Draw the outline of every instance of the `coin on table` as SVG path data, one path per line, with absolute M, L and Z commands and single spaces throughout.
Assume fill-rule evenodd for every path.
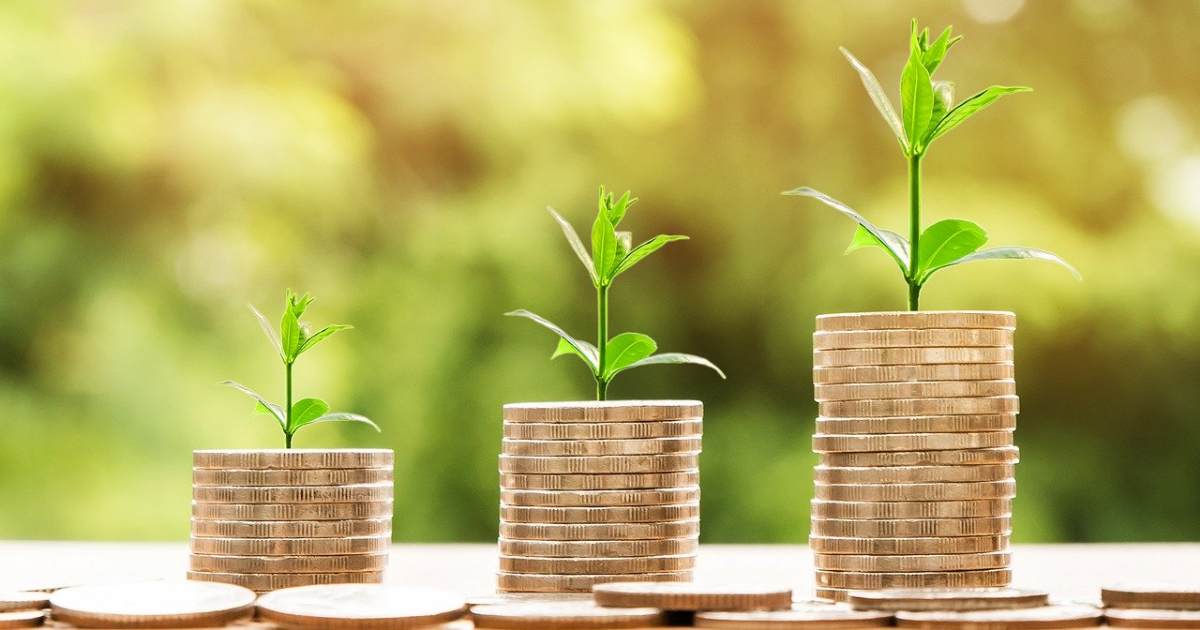
M 825 604 L 794 604 L 792 609 L 732 612 L 726 611 L 696 612 L 694 623 L 695 627 L 716 628 L 731 630 L 808 630 L 866 628 L 892 625 L 893 616 L 888 613 L 852 610 L 844 607 Z
M 813 336 L 813 347 L 818 350 L 880 348 L 893 347 L 1004 347 L 1013 345 L 1014 337 L 1014 329 L 992 328 L 926 328 L 920 329 L 857 330 L 841 331 L 816 331 Z
M 1015 496 L 1016 490 L 1015 480 L 1010 479 L 1001 481 L 966 483 L 914 483 L 872 484 L 827 484 L 819 482 L 815 484 L 815 498 L 825 500 L 856 502 L 871 501 L 925 501 L 1011 498 Z
M 586 630 L 644 628 L 666 625 L 665 612 L 654 608 L 610 608 L 600 607 L 590 602 L 546 602 L 542 603 L 520 603 L 473 607 L 471 613 L 475 627 L 502 630 Z
M 979 397 L 1012 396 L 1016 395 L 1016 385 L 1013 379 L 999 380 L 967 381 L 940 381 L 884 383 L 814 384 L 814 397 L 817 402 L 836 401 L 854 401 L 900 399 L 931 399 L 957 397 Z
M 198 486 L 329 486 L 391 482 L 393 478 L 393 469 L 389 467 L 374 468 L 309 469 L 267 470 L 232 470 L 193 468 L 193 485 Z
M 976 348 L 952 347 L 923 347 L 921 348 L 882 348 L 814 351 L 813 360 L 815 367 L 850 367 L 864 365 L 911 365 L 944 364 L 1008 363 L 1014 361 L 1014 352 L 1012 347 Z
M 261 503 L 253 504 L 207 503 L 192 501 L 192 515 L 195 519 L 221 521 L 315 521 L 326 520 L 331 521 L 391 518 L 393 511 L 393 501 L 345 503 Z
M 950 537 L 904 537 L 894 538 L 872 537 L 831 537 L 814 535 L 809 537 L 809 546 L 814 553 L 876 555 L 920 555 L 974 553 L 1008 550 L 1009 540 L 1007 535 L 954 536 Z
M 1012 433 L 1007 431 L 979 433 L 891 434 L 824 435 L 816 434 L 812 437 L 813 450 L 818 453 L 864 452 L 918 451 L 982 449 L 1012 446 Z
M 876 312 L 829 314 L 819 315 L 816 320 L 818 331 L 845 331 L 883 329 L 967 328 L 982 328 L 1015 329 L 1016 323 L 1016 315 L 1010 312 L 992 311 L 896 311 L 894 312 Z
M 815 499 L 811 501 L 811 516 L 821 518 L 846 519 L 914 519 L 937 518 L 966 518 L 998 516 L 1012 513 L 1012 499 L 993 499 L 950 501 L 907 501 L 889 502 L 867 501 L 862 502 L 834 501 Z
M 1160 583 L 1122 584 L 1104 586 L 1101 590 L 1101 596 L 1104 606 L 1123 609 L 1140 608 L 1181 609 L 1200 609 L 1200 584 L 1174 583 Z
M 193 499 L 198 502 L 230 504 L 291 503 L 345 503 L 389 501 L 393 498 L 393 482 L 336 486 L 280 486 L 270 487 L 193 486 Z
M 680 555 L 615 558 L 551 558 L 500 556 L 499 561 L 500 570 L 507 573 L 573 575 L 595 575 L 675 572 L 694 569 L 697 556 L 693 553 Z
M 1015 445 L 995 448 L 984 448 L 964 450 L 929 450 L 882 452 L 856 452 L 822 453 L 819 457 L 821 465 L 833 467 L 908 466 L 959 465 L 977 465 L 1015 463 L 1019 462 L 1019 450 Z
M 589 592 L 598 584 L 608 582 L 629 582 L 638 581 L 659 583 L 672 582 L 690 582 L 693 577 L 693 571 L 684 571 L 655 573 L 591 575 L 561 575 L 497 573 L 497 587 L 499 592 Z
M 819 570 L 865 572 L 871 573 L 888 572 L 939 572 L 1007 568 L 1011 562 L 1011 553 L 1003 552 L 927 555 L 880 555 L 814 554 L 814 566 Z
M 695 437 L 677 438 L 626 439 L 604 440 L 521 440 L 506 438 L 502 440 L 502 452 L 507 455 L 544 457 L 551 456 L 602 456 L 625 455 L 647 455 L 677 453 L 698 453 L 701 449 L 701 438 Z
M 192 519 L 191 524 L 191 534 L 195 537 L 230 538 L 326 538 L 391 536 L 392 522 L 390 518 L 332 520 L 320 521 L 232 521 Z
M 382 536 L 335 538 L 215 538 L 193 537 L 190 542 L 191 553 L 222 556 L 325 556 L 349 554 L 371 554 L 386 553 L 391 545 L 391 535 Z
M 510 522 L 541 523 L 602 523 L 621 522 L 626 523 L 672 521 L 699 518 L 700 506 L 698 502 L 681 504 L 638 506 L 570 507 L 537 507 L 500 505 L 500 519 Z
M 284 628 L 299 630 L 322 629 L 353 630 L 401 630 L 453 621 L 467 613 L 465 598 L 453 592 L 434 588 L 376 584 L 333 584 L 283 589 L 267 594 L 258 599 L 259 618 Z
M 827 384 L 886 383 L 899 382 L 934 381 L 993 381 L 1011 379 L 1016 375 L 1013 362 L 995 363 L 935 364 L 894 365 L 815 366 L 813 370 L 813 382 L 820 385 Z
M 686 486 L 675 488 L 632 490 L 591 490 L 569 491 L 519 490 L 501 489 L 501 503 L 512 506 L 549 507 L 592 507 L 615 506 L 652 506 L 670 504 L 695 503 L 700 499 L 700 486 Z
M 609 422 L 647 422 L 697 419 L 702 417 L 703 407 L 702 402 L 685 400 L 675 401 L 656 400 L 652 401 L 620 401 L 525 403 L 504 405 L 503 421 L 516 423 L 523 422 L 548 423 L 553 422 L 576 423 Z
M 964 466 L 885 467 L 840 467 L 818 466 L 814 467 L 814 481 L 839 484 L 925 483 L 938 482 L 973 482 L 996 481 L 1012 478 L 1016 472 L 1012 464 L 998 464 L 996 465 Z
M 503 434 L 504 438 L 531 440 L 596 440 L 641 439 L 681 437 L 698 437 L 702 435 L 703 421 L 699 419 L 688 420 L 645 422 L 551 423 L 503 423 Z
M 505 538 L 529 540 L 581 541 L 598 540 L 628 540 L 661 539 L 687 537 L 699 535 L 699 518 L 679 521 L 648 523 L 549 524 L 519 523 L 501 522 L 499 530 L 500 537 Z
M 0 591 L 0 612 L 34 611 L 43 609 L 49 607 L 49 594 L 44 592 L 8 592 Z
M 193 467 L 201 468 L 252 470 L 259 469 L 325 469 L 348 468 L 376 468 L 393 466 L 395 453 L 390 449 L 254 449 L 250 450 L 198 450 L 193 452 Z
M 301 586 L 316 585 L 326 585 L 344 583 L 380 583 L 383 578 L 383 571 L 343 573 L 238 573 L 187 571 L 188 580 L 223 583 L 239 585 L 257 592 L 262 592 Z
M 1049 594 L 1045 591 L 1005 588 L 976 588 L 962 589 L 940 588 L 886 589 L 878 591 L 857 591 L 850 594 L 849 601 L 852 606 L 858 609 L 895 612 L 900 611 L 953 611 L 957 612 L 979 610 L 1016 609 L 1040 607 L 1048 605 Z
M 819 414 L 825 417 L 900 417 L 928 415 L 1002 414 L 1019 412 L 1019 398 L 1013 394 L 1004 396 L 976 397 L 910 398 L 871 400 L 823 401 L 818 403 Z
M 991 569 L 987 570 L 944 572 L 915 572 L 869 573 L 816 571 L 816 585 L 822 588 L 867 589 L 925 587 L 985 587 L 1008 586 L 1012 577 L 1010 569 Z
M 22 628 L 42 626 L 46 620 L 46 613 L 40 610 L 34 611 L 22 611 L 0 612 L 0 629 Z
M 1100 625 L 1104 615 L 1101 609 L 1089 606 L 1073 605 L 1051 605 L 1010 610 L 982 610 L 963 612 L 932 611 L 896 612 L 896 622 L 898 626 L 926 630 L 1045 630 L 1092 627 Z
M 552 457 L 517 456 L 499 455 L 499 470 L 503 473 L 532 474 L 619 474 L 676 472 L 696 469 L 699 464 L 698 453 L 679 453 L 675 454 L 611 456 Z
M 792 590 L 790 586 L 758 584 L 712 583 L 619 583 L 597 584 L 593 589 L 596 603 L 601 606 L 624 607 L 649 607 L 667 610 L 703 611 L 718 610 L 784 610 L 792 607 Z
M 502 555 L 549 558 L 619 558 L 694 554 L 698 548 L 698 539 L 695 535 L 687 537 L 647 540 L 554 541 L 499 539 L 499 550 Z
M 812 535 L 817 536 L 858 538 L 863 537 L 898 538 L 927 537 L 934 538 L 960 536 L 986 536 L 1007 535 L 1011 533 L 1011 515 L 998 517 L 988 517 L 953 519 L 876 519 L 872 520 L 812 519 Z
M 177 628 L 219 626 L 238 619 L 249 617 L 254 611 L 255 596 L 253 592 L 235 585 L 187 581 L 159 581 L 137 583 L 71 587 L 57 591 L 50 596 L 51 613 L 54 620 L 88 628 Z
M 682 471 L 657 473 L 609 474 L 528 474 L 500 473 L 500 485 L 502 489 L 545 490 L 657 489 L 696 486 L 699 482 L 699 469 Z
M 251 556 L 205 555 L 192 553 L 189 558 L 189 568 L 193 571 L 240 573 L 331 573 L 378 572 L 386 568 L 388 560 L 388 553 L 312 556 Z
M 592 603 L 592 597 L 590 593 L 490 593 L 467 597 L 466 602 L 469 609 L 480 606 L 534 603 Z
M 1108 627 L 1168 629 L 1192 630 L 1200 628 L 1200 610 L 1163 610 L 1142 608 L 1134 609 L 1107 608 L 1104 612 Z
M 985 433 L 1003 431 L 1013 431 L 1016 427 L 1016 414 L 984 414 L 872 418 L 840 418 L 818 417 L 816 421 L 816 432 L 826 434 L 908 434 L 931 433 Z

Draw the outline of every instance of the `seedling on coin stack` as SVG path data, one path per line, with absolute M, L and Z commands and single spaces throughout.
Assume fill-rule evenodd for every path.
M 982 248 L 989 238 L 981 226 L 965 219 L 945 219 L 921 229 L 921 162 L 934 142 L 1005 95 L 1029 91 L 1024 87 L 990 86 L 955 105 L 953 83 L 932 78 L 957 38 L 948 27 L 935 39 L 914 20 L 909 40 L 909 57 L 901 76 L 899 116 L 870 70 L 842 48 L 896 139 L 909 167 L 909 237 L 877 227 L 845 204 L 805 186 L 783 194 L 812 197 L 856 221 L 858 227 L 847 251 L 879 247 L 897 264 L 907 284 L 908 312 L 854 313 L 818 316 L 814 344 L 814 383 L 820 414 L 813 442 L 822 462 L 816 469 L 810 543 L 816 560 L 818 595 L 844 601 L 849 591 L 895 587 L 1003 587 L 1010 582 L 1008 543 L 1017 453 L 1011 438 L 1018 408 L 1014 377 L 1012 340 L 1016 322 L 1014 313 L 975 311 L 918 311 L 921 289 L 936 271 L 973 261 L 1035 258 L 1056 263 L 1079 276 L 1064 260 L 1046 251 L 1022 247 Z

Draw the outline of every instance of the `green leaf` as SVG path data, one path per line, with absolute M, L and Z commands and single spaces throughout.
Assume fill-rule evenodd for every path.
M 289 289 L 286 290 L 287 302 L 287 307 L 294 315 L 297 320 L 301 319 L 307 307 L 313 300 L 310 293 L 306 293 L 302 295 L 297 295 Z
M 282 345 L 279 337 L 263 314 L 256 309 L 253 305 L 247 304 L 247 305 L 258 320 L 264 332 L 267 336 L 272 345 L 277 351 L 281 358 L 286 359 Z
M 688 236 L 674 235 L 659 235 L 639 245 L 627 254 L 617 263 L 610 277 L 610 279 L 628 270 L 643 259 L 661 248 L 668 243 L 683 240 L 688 240 Z
M 933 92 L 934 96 L 930 127 L 927 131 L 927 135 L 931 136 L 937 125 L 953 105 L 953 99 L 954 83 L 949 81 L 933 81 Z M 926 147 L 930 140 L 928 136 L 925 140 Z
M 560 339 L 570 344 L 581 358 L 585 360 L 594 375 L 600 375 L 598 350 L 590 344 L 577 340 L 553 323 L 527 310 L 518 310 L 504 314 L 508 316 L 516 316 L 528 318 L 559 335 Z
M 1029 87 L 1017 86 L 1012 87 L 998 86 L 992 86 L 966 99 L 949 111 L 940 121 L 929 135 L 926 145 L 932 142 L 1005 95 L 1014 93 L 1031 91 Z
M 784 195 L 803 196 L 811 197 L 844 214 L 857 222 L 860 227 L 870 233 L 876 240 L 892 257 L 907 276 L 908 270 L 908 245 L 906 240 L 898 234 L 877 228 L 859 214 L 844 204 L 816 190 L 806 187 L 801 187 L 790 191 L 783 192 Z
M 614 202 L 611 193 L 606 197 L 604 196 L 603 187 L 601 187 L 601 197 L 605 212 L 611 224 L 616 227 L 624 217 L 628 209 L 638 200 L 635 198 L 631 198 L 631 192 L 627 190 L 620 199 Z
M 594 223 L 592 233 L 592 248 L 593 260 L 600 282 L 600 286 L 607 286 L 612 277 L 611 273 L 616 263 L 617 243 L 614 229 L 606 213 L 600 212 Z
M 948 265 L 977 250 L 987 242 L 988 236 L 985 230 L 974 222 L 957 219 L 947 219 L 932 224 L 922 234 L 920 240 L 918 268 L 916 275 L 918 285 L 923 284 L 933 272 Z
M 922 63 L 928 72 L 931 76 L 940 65 L 944 59 L 950 46 L 960 38 L 951 38 L 952 26 L 948 26 L 933 43 L 923 47 Z
M 580 349 L 573 345 L 565 339 L 560 337 L 557 348 L 550 358 L 553 359 L 565 355 L 571 355 L 576 356 L 583 360 L 595 374 L 594 366 L 598 364 L 598 349 L 587 341 L 577 340 L 574 342 L 580 345 Z
M 341 412 L 336 412 L 323 415 L 296 427 L 297 429 L 301 426 L 327 422 L 355 422 L 367 424 L 374 428 L 377 432 L 381 432 L 380 427 L 367 417 L 357 414 Z
M 330 325 L 321 329 L 321 330 L 305 339 L 297 352 L 297 356 L 307 351 L 325 339 L 340 331 L 352 329 L 352 325 Z
M 621 333 L 607 342 L 604 372 L 604 376 L 610 376 L 633 364 L 646 358 L 653 354 L 657 348 L 657 344 L 647 335 L 636 333 Z
M 588 271 L 590 277 L 595 285 L 599 287 L 599 279 L 595 267 L 591 258 L 573 227 L 558 213 L 552 207 L 546 206 L 548 210 L 561 227 L 568 242 L 572 249 Z
M 295 402 L 292 408 L 291 421 L 293 430 L 311 422 L 329 411 L 329 406 L 325 401 L 315 398 L 305 398 Z
M 693 364 L 705 366 L 715 371 L 723 380 L 727 377 L 717 366 L 706 359 L 695 355 L 680 353 L 663 353 L 650 356 L 617 371 L 650 365 L 667 364 Z
M 990 260 L 1007 260 L 1030 259 L 1043 260 L 1057 264 L 1065 268 L 1073 274 L 1079 281 L 1083 278 L 1074 267 L 1055 254 L 1042 250 L 1023 247 L 999 247 L 976 252 L 963 257 L 945 266 L 947 267 L 970 262 Z
M 236 382 L 227 380 L 218 384 L 231 387 L 248 395 L 255 399 L 261 407 L 265 408 L 279 422 L 280 426 L 286 430 L 286 416 L 282 407 L 269 402 L 260 395 L 246 387 Z M 257 413 L 259 408 L 256 405 L 255 412 Z
M 885 121 L 893 131 L 902 148 L 908 153 L 909 144 L 901 121 L 885 92 L 871 71 L 843 47 L 839 49 L 859 74 L 862 82 L 868 94 Z
M 290 307 L 285 310 L 281 320 L 281 340 L 285 363 L 292 363 L 298 355 L 299 349 L 302 344 L 302 335 L 299 322 L 293 310 Z
M 616 231 L 615 233 L 617 244 L 616 257 L 615 257 L 618 263 L 625 257 L 632 248 L 632 233 L 628 231 Z
M 879 247 L 889 254 L 902 270 L 906 269 L 909 261 L 909 243 L 904 237 L 897 233 L 882 229 L 878 230 L 885 240 L 881 240 L 861 225 L 856 228 L 853 240 L 843 254 L 848 254 L 857 250 L 868 247 Z M 893 248 L 900 253 L 899 257 L 893 252 Z
M 924 147 L 921 141 L 930 125 L 933 106 L 933 93 L 930 76 L 922 62 L 922 54 L 915 33 L 911 43 L 910 56 L 901 76 L 902 123 L 907 137 L 911 140 L 909 150 L 910 154 L 920 154 Z

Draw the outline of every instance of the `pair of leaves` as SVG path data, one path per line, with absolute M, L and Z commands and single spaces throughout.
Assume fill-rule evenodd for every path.
M 314 299 L 307 293 L 300 296 L 287 289 L 285 309 L 281 319 L 280 334 L 276 333 L 264 315 L 252 305 L 248 306 L 259 322 L 265 334 L 285 364 L 294 363 L 298 356 L 311 349 L 327 338 L 340 331 L 354 328 L 349 325 L 331 325 L 323 328 L 314 334 L 308 334 L 309 326 L 300 320 L 307 307 Z
M 256 392 L 234 381 L 225 381 L 220 384 L 230 386 L 248 395 L 258 401 L 253 413 L 270 415 L 275 419 L 286 434 L 291 435 L 304 426 L 324 422 L 347 421 L 367 424 L 380 431 L 379 427 L 374 422 L 362 415 L 342 412 L 329 413 L 330 406 L 324 401 L 316 398 L 302 399 L 293 404 L 290 415 L 285 412 L 282 406 L 270 402 Z

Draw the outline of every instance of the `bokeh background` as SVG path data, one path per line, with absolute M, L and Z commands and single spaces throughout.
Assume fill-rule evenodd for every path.
M 0 538 L 186 539 L 191 449 L 281 446 L 279 430 L 242 396 L 215 383 L 232 378 L 279 399 L 283 372 L 245 304 L 279 317 L 285 286 L 315 293 L 309 321 L 357 325 L 301 359 L 297 391 L 373 417 L 385 430 L 325 424 L 300 433 L 297 446 L 389 446 L 397 451 L 396 537 L 403 542 L 495 539 L 500 408 L 506 402 L 588 398 L 593 383 L 577 361 L 548 361 L 556 339 L 530 322 L 501 317 L 505 311 L 526 307 L 586 336 L 593 328 L 593 292 L 545 207 L 552 204 L 583 229 L 594 216 L 596 188 L 632 189 L 641 200 L 626 222 L 638 237 L 664 232 L 690 234 L 622 277 L 613 294 L 613 329 L 649 332 L 664 349 L 704 354 L 727 370 L 727 382 L 700 367 L 670 366 L 628 372 L 613 384 L 613 397 L 697 397 L 706 402 L 704 540 L 715 542 L 801 542 L 807 534 L 813 421 L 810 338 L 816 313 L 904 308 L 904 286 L 894 266 L 878 250 L 842 257 L 853 230 L 849 221 L 811 201 L 778 194 L 808 184 L 846 201 L 882 225 L 903 231 L 905 162 L 837 46 L 853 50 L 895 93 L 913 15 L 938 30 L 951 22 L 965 38 L 938 72 L 965 96 L 991 84 L 1029 84 L 1035 92 L 1007 98 L 935 144 L 926 162 L 926 219 L 965 216 L 989 228 L 994 244 L 1050 248 L 1078 266 L 1084 282 L 1045 262 L 990 263 L 945 270 L 925 289 L 923 307 L 1011 309 L 1019 314 L 1020 465 L 1016 541 L 1182 540 L 1200 534 L 1200 3 L 1112 0 L 764 1 L 540 1 L 14 0 L 0 4 Z

